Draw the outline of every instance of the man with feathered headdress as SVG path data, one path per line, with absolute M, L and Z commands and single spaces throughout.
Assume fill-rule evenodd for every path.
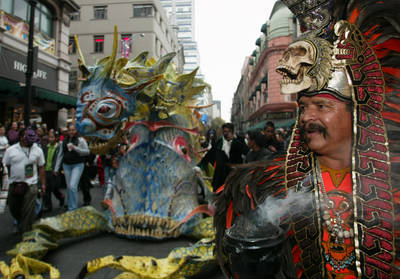
M 280 168 L 286 190 L 293 189 L 297 192 L 308 192 L 312 195 L 310 207 L 307 211 L 290 212 L 292 256 L 298 278 L 397 278 L 399 274 L 399 264 L 396 260 L 399 235 L 399 180 L 396 173 L 399 169 L 398 151 L 399 130 L 399 54 L 399 19 L 396 15 L 400 4 L 396 1 L 345 1 L 333 0 L 317 1 L 283 0 L 297 17 L 305 34 L 288 47 L 279 63 L 277 70 L 282 75 L 281 90 L 283 94 L 297 94 L 299 107 L 297 120 L 286 157 Z M 225 228 L 229 228 L 234 222 L 235 217 L 244 213 L 246 206 L 237 206 L 239 199 L 233 195 L 225 192 L 219 199 L 216 222 L 218 247 L 218 224 L 219 216 L 226 215 Z M 264 193 L 258 201 L 246 182 L 236 188 L 244 187 L 252 208 L 266 199 Z M 271 178 L 260 181 L 259 185 L 270 184 Z M 234 192 L 228 182 L 225 188 Z M 218 248 L 219 255 L 224 254 L 224 249 Z

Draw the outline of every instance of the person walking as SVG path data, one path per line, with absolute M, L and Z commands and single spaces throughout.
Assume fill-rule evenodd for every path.
M 7 202 L 12 216 L 16 219 L 18 228 L 21 233 L 29 231 L 36 217 L 35 209 L 38 192 L 38 177 L 40 177 L 42 194 L 45 194 L 46 185 L 45 176 L 45 161 L 42 149 L 35 143 L 36 139 L 36 135 L 34 130 L 22 128 L 19 133 L 19 143 L 15 144 L 7 149 L 3 158 L 3 164 L 9 169 L 9 180 L 10 184 Z
M 4 166 L 2 162 L 3 157 L 5 152 L 9 145 L 8 144 L 8 140 L 6 136 L 5 135 L 5 127 L 2 125 L 0 125 L 0 214 L 3 213 L 6 207 L 6 200 L 8 193 L 7 169 Z
M 62 164 L 63 169 L 67 188 L 67 200 L 68 210 L 70 211 L 78 208 L 78 188 L 79 182 L 85 166 L 86 158 L 90 152 L 87 144 L 84 138 L 79 136 L 77 132 L 76 128 L 74 124 L 69 124 L 68 129 L 68 133 L 67 137 L 63 140 L 60 151 L 58 155 L 55 168 L 55 172 L 58 173 Z
M 265 143 L 265 138 L 263 134 L 262 135 L 260 131 L 249 131 L 247 134 L 248 144 L 248 148 L 249 146 L 250 150 L 247 154 L 245 159 L 245 163 L 262 160 L 271 155 L 272 155 L 272 152 L 264 147 Z
M 231 170 L 231 164 L 239 164 L 243 163 L 243 157 L 248 153 L 248 148 L 245 143 L 244 140 L 238 137 L 234 133 L 234 125 L 231 123 L 224 123 L 222 126 L 223 136 L 217 141 L 215 145 L 209 152 L 214 153 L 214 156 L 210 156 L 215 159 L 215 169 L 213 178 L 212 183 L 214 191 L 224 184 L 226 178 Z
M 7 130 L 7 135 L 8 141 L 10 146 L 18 142 L 19 136 L 18 129 L 18 125 L 16 121 L 12 122 L 8 131 Z
M 275 126 L 273 122 L 269 121 L 265 124 L 265 125 L 262 132 L 264 135 L 266 140 L 265 143 L 265 148 L 275 153 L 283 152 L 284 146 L 283 142 L 279 142 L 276 135 Z
M 9 145 L 7 137 L 5 135 L 5 127 L 2 125 L 0 125 L 0 161 L 2 157 L 3 158 L 5 151 L 8 147 Z
M 56 136 L 52 130 L 48 135 L 49 144 L 45 145 L 43 149 L 46 160 L 46 164 L 45 169 L 47 190 L 44 196 L 44 212 L 48 212 L 52 210 L 52 202 L 51 200 L 52 192 L 58 200 L 61 208 L 64 204 L 65 200 L 65 196 L 60 190 L 59 184 L 60 180 L 60 176 L 59 176 L 54 172 L 57 158 L 61 148 L 61 144 L 57 142 Z

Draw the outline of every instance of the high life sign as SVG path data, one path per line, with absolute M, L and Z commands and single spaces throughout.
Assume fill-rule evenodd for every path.
M 4 47 L 1 47 L 0 52 L 0 77 L 2 77 L 19 82 L 25 83 L 26 78 L 25 74 L 27 70 L 27 57 Z M 58 81 L 56 69 L 50 67 L 40 62 L 36 62 L 34 66 L 32 84 L 34 86 L 46 89 L 53 91 L 57 91 L 57 81 Z
M 27 65 L 19 61 L 15 60 L 14 61 L 14 70 L 21 71 L 21 72 L 26 73 L 27 69 Z M 47 72 L 39 69 L 37 69 L 33 74 L 33 78 L 35 79 L 39 78 L 40 79 L 46 80 L 48 75 Z

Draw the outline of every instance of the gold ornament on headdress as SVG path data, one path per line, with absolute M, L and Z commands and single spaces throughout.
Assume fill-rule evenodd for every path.
M 332 44 L 326 40 L 315 36 L 314 34 L 311 34 L 304 38 L 297 40 L 290 45 L 284 53 L 282 59 L 280 59 L 279 64 L 276 71 L 284 77 L 280 82 L 282 94 L 293 94 L 302 91 L 312 92 L 320 90 L 327 84 L 332 74 Z

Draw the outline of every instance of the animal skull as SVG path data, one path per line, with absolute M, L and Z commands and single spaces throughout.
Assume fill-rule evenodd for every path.
M 287 48 L 279 62 L 279 64 L 276 71 L 284 77 L 280 82 L 281 90 L 282 94 L 293 94 L 305 90 L 309 91 L 317 89 L 317 81 L 307 73 L 315 63 L 316 57 L 316 50 L 314 45 L 310 42 L 306 40 L 302 40 L 293 43 Z

